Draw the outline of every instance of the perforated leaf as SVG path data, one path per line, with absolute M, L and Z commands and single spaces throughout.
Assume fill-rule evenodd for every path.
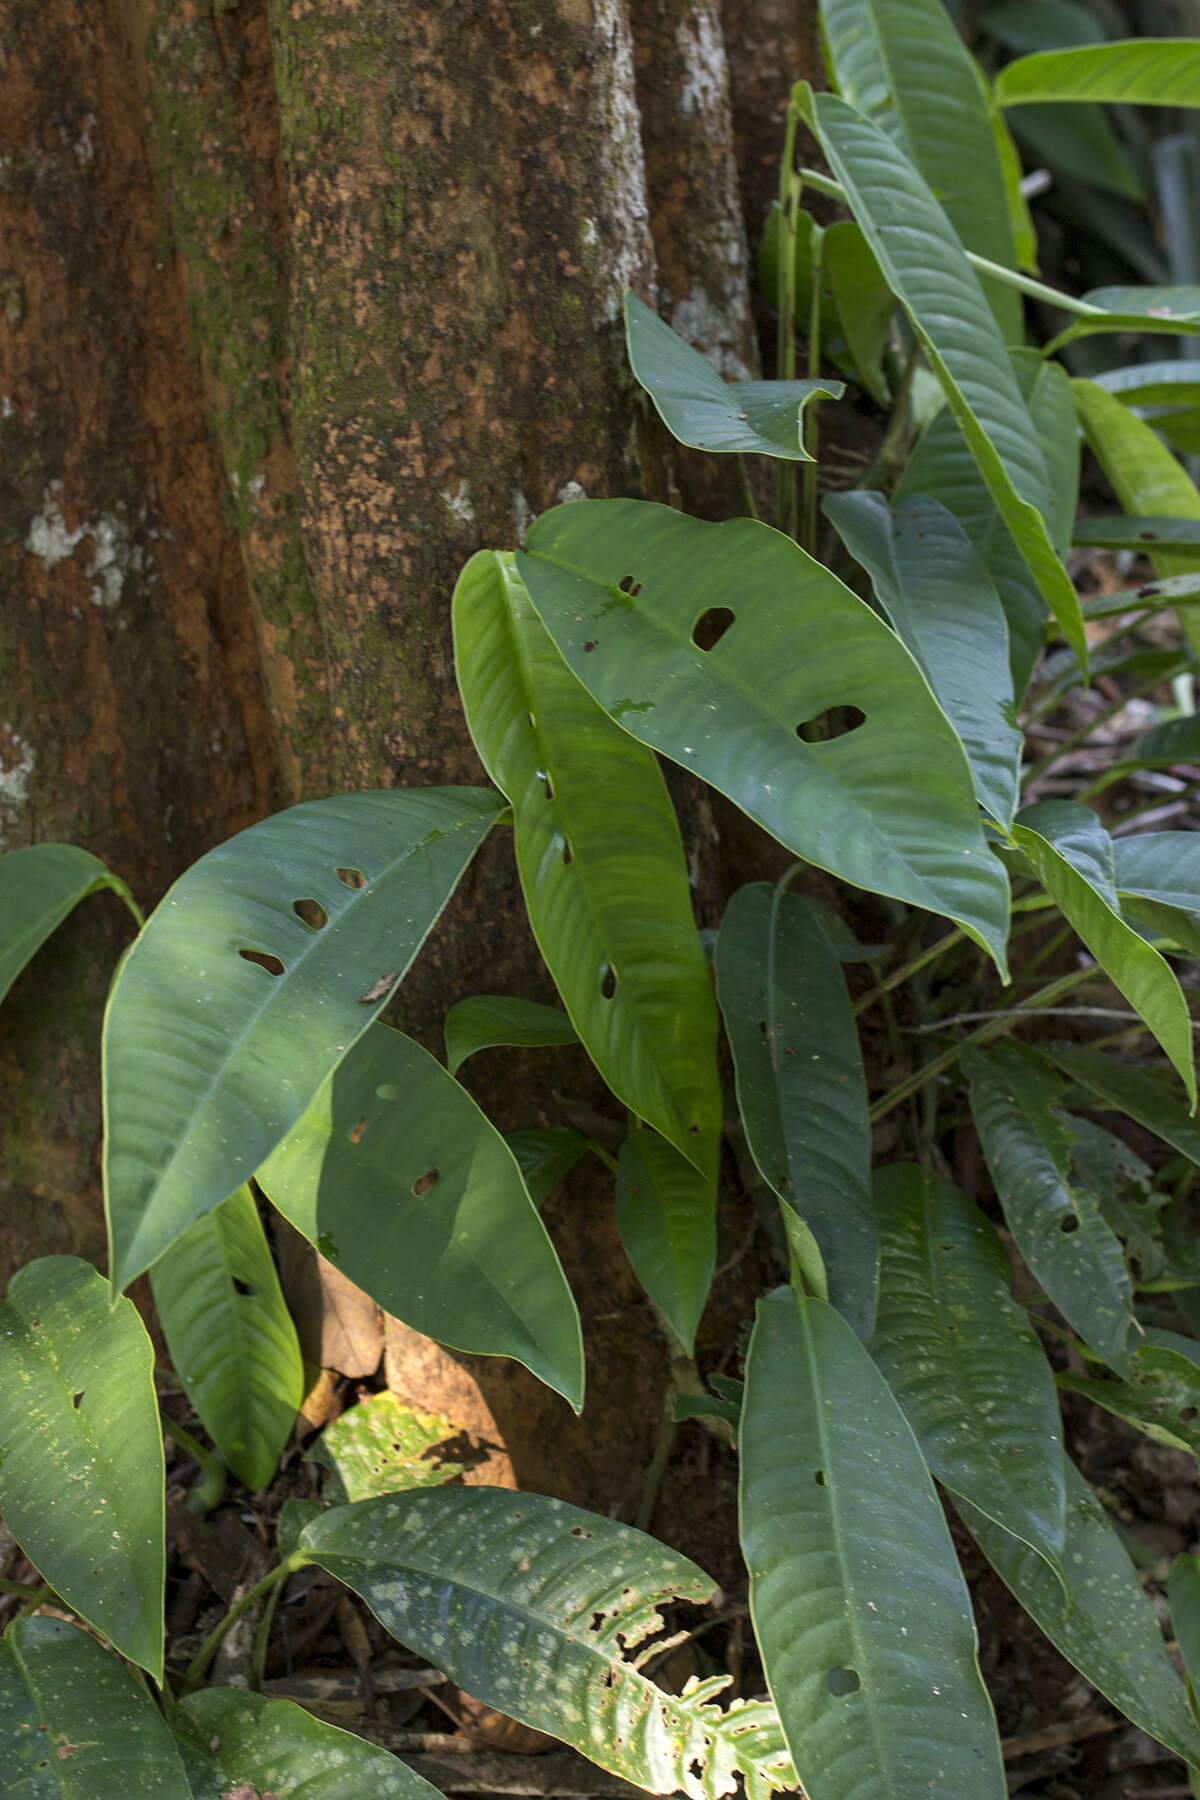
M 843 382 L 827 380 L 725 382 L 709 362 L 630 291 L 625 295 L 625 323 L 628 352 L 633 373 L 651 397 L 664 423 L 680 443 L 711 452 L 759 453 L 783 460 L 812 461 L 803 442 L 803 417 L 806 406 L 817 396 L 838 400 L 845 393 Z
M 73 1257 L 53 1256 L 27 1264 L 14 1276 L 0 1310 L 0 1512 L 31 1562 L 71 1608 L 104 1633 L 120 1652 L 161 1680 L 163 1647 L 163 1448 L 153 1381 L 153 1348 L 134 1306 L 123 1297 L 110 1307 L 107 1285 L 91 1265 Z
M 437 1449 L 456 1435 L 456 1428 L 448 1418 L 415 1410 L 387 1389 L 361 1399 L 326 1427 L 307 1455 L 332 1471 L 336 1481 L 332 1493 L 327 1486 L 324 1496 L 337 1502 L 354 1501 L 394 1491 L 437 1486 L 463 1476 L 462 1461 L 442 1461 Z
M 1009 1263 L 994 1229 L 960 1189 L 914 1164 L 895 1164 L 875 1173 L 873 1188 L 882 1248 L 879 1308 L 870 1351 L 916 1435 L 931 1472 L 952 1492 L 963 1495 L 1059 1569 L 1063 1547 L 1064 1501 L 1060 1418 L 1052 1372 L 1024 1309 L 1011 1298 Z
M 299 805 L 243 832 L 202 857 L 168 892 L 123 962 L 110 998 L 104 1029 L 105 1183 L 114 1288 L 123 1288 L 192 1223 L 246 1180 L 303 1111 L 326 1076 L 377 1015 L 408 968 L 502 804 L 496 795 L 467 787 L 364 793 Z
M 1168 552 L 1176 546 L 1200 550 L 1200 516 L 1194 518 L 1154 515 L 1139 516 L 1135 513 L 1128 516 L 1103 517 L 1078 520 L 1073 530 L 1072 541 L 1077 544 L 1109 549 L 1135 549 L 1147 555 Z
M 1010 62 L 996 77 L 993 90 L 997 103 L 1008 108 L 1029 101 L 1073 102 L 1080 101 L 1171 106 L 1200 106 L 1200 41 L 1176 37 L 1131 39 L 1048 50 Z
M 861 1049 L 839 960 L 806 901 L 788 892 L 779 896 L 765 883 L 740 888 L 726 909 L 717 939 L 716 960 L 719 999 L 734 1059 L 739 1109 L 755 1164 L 783 1203 L 811 1229 L 826 1265 L 830 1299 L 863 1339 L 870 1335 L 874 1315 L 879 1253 L 869 1187 L 870 1133 Z
M 997 1800 L 1007 1792 L 991 1707 L 980 1676 L 969 1599 L 936 1493 L 911 1430 L 870 1357 L 846 1322 L 826 1303 L 781 1289 L 760 1302 L 748 1358 L 741 1430 L 741 1542 L 750 1574 L 751 1612 L 765 1670 L 805 1791 L 813 1796 L 887 1795 L 887 1800 L 927 1800 L 930 1791 Z
M 454 591 L 455 659 L 469 726 L 485 767 L 513 804 L 517 862 L 532 929 L 576 1030 L 606 1083 L 623 1102 L 662 1133 L 707 1176 L 716 1174 L 721 1100 L 716 1071 L 716 1009 L 693 916 L 682 843 L 663 779 L 653 757 L 601 711 L 563 662 L 537 616 L 510 557 L 482 551 L 467 564 Z
M 1006 927 L 1007 884 L 981 836 L 965 755 L 910 655 L 876 615 L 790 540 L 753 520 L 704 523 L 661 506 L 635 501 L 583 501 L 553 509 L 535 522 L 518 564 L 534 604 L 572 671 L 621 727 L 718 787 L 796 854 L 857 884 L 953 916 L 1001 961 Z M 804 742 L 798 729 L 836 707 L 860 707 L 866 722 L 826 741 Z M 718 636 L 705 650 L 701 621 Z
M 710 1289 L 716 1257 L 716 1193 L 713 1185 L 654 1130 L 634 1122 L 620 1150 L 615 1189 L 615 1216 L 622 1245 L 641 1284 L 669 1324 L 688 1355 L 693 1354 L 695 1333 Z
M 1159 1443 L 1200 1457 L 1200 1343 L 1169 1332 L 1149 1328 L 1131 1352 L 1134 1380 L 1091 1379 L 1066 1372 L 1058 1376 L 1060 1386 L 1084 1395 Z
M 81 900 L 107 887 L 129 902 L 129 890 L 98 858 L 73 845 L 45 842 L 0 854 L 0 1002 L 4 998 L 15 979 L 39 948 Z
M 453 1075 L 465 1059 L 481 1049 L 498 1046 L 531 1048 L 577 1043 L 578 1036 L 568 1016 L 560 1009 L 517 997 L 504 995 L 474 995 L 456 1003 L 445 1016 L 444 1031 L 449 1071 Z
M 385 1310 L 440 1342 L 481 1354 L 513 1356 L 578 1407 L 582 1397 L 583 1369 L 578 1317 L 561 1267 L 507 1144 L 463 1088 L 425 1050 L 405 1036 L 379 1023 L 366 1034 L 325 1082 L 305 1113 L 257 1173 L 262 1188 L 290 1223 Z
M 388 1496 L 332 1511 L 305 1528 L 301 1547 L 360 1594 L 390 1632 L 411 1649 L 429 1658 L 467 1692 L 529 1725 L 563 1738 L 599 1765 L 657 1794 L 681 1791 L 694 1800 L 719 1800 L 742 1777 L 749 1800 L 765 1800 L 772 1788 L 793 1786 L 795 1779 L 772 1707 L 737 1701 L 724 1713 L 711 1700 L 728 1682 L 718 1677 L 671 1696 L 653 1684 L 626 1657 L 631 1650 L 651 1654 L 661 1606 L 676 1598 L 702 1603 L 715 1595 L 714 1584 L 695 1564 L 625 1525 L 538 1495 L 466 1487 Z
M 150 1277 L 155 1304 L 174 1367 L 205 1429 L 237 1478 L 250 1489 L 262 1489 L 270 1483 L 303 1401 L 305 1386 L 300 1346 L 252 1196 L 244 1185 L 222 1204 L 195 1222 L 153 1266 Z
M 1045 1053 L 1073 1080 L 1091 1091 L 1108 1106 L 1134 1119 L 1194 1162 L 1200 1165 L 1200 1124 L 1193 1120 L 1174 1092 L 1170 1091 L 1158 1077 L 1099 1053 L 1074 1045 L 1054 1044 Z

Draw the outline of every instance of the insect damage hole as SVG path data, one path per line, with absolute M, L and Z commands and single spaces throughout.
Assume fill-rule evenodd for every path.
M 72 1398 L 72 1405 L 74 1410 L 78 1411 L 84 1398 L 84 1391 L 80 1390 L 75 1393 Z
M 278 977 L 283 975 L 285 971 L 285 966 L 280 958 L 270 953 L 247 949 L 242 949 L 237 953 L 242 959 L 261 968 L 272 977 Z
M 862 1684 L 857 1672 L 850 1668 L 839 1668 L 830 1669 L 827 1679 L 828 1692 L 835 1697 L 845 1697 L 858 1691 Z
M 638 596 L 641 591 L 641 584 L 631 575 L 625 575 L 618 584 L 619 590 L 632 598 Z
M 328 912 L 318 901 L 310 897 L 297 899 L 293 903 L 293 911 L 300 920 L 316 932 L 322 929 L 328 924 Z
M 423 1175 L 416 1179 L 412 1185 L 412 1195 L 419 1197 L 437 1185 L 440 1179 L 440 1171 L 436 1168 L 432 1168 Z
M 366 876 L 360 869 L 339 867 L 335 871 L 338 880 L 351 890 L 358 890 L 366 887 Z
M 706 610 L 696 621 L 691 632 L 691 641 L 695 647 L 706 653 L 712 650 L 734 623 L 735 615 L 728 607 L 717 607 Z
M 822 1487 L 826 1485 L 826 1477 L 824 1469 L 817 1469 L 814 1473 L 814 1480 L 815 1484 Z
M 605 970 L 601 983 L 601 996 L 607 1000 L 611 1000 L 615 995 L 617 984 L 617 979 L 615 971 L 612 966 L 608 965 Z
M 253 1284 L 235 1276 L 233 1280 L 233 1285 L 236 1295 L 247 1298 L 254 1297 L 257 1291 Z
M 573 860 L 573 854 L 568 840 L 564 839 L 562 846 L 562 862 L 564 866 L 569 866 Z
M 822 744 L 836 740 L 858 729 L 865 723 L 866 715 L 860 708 L 850 705 L 829 707 L 823 712 L 797 725 L 795 734 L 808 744 Z
M 1065 1235 L 1071 1235 L 1079 1229 L 1079 1219 L 1073 1214 L 1065 1214 L 1060 1222 L 1060 1232 Z

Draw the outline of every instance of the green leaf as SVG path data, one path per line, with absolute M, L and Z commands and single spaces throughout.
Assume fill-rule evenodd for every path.
M 1035 166 L 1047 165 L 1056 172 L 1138 203 L 1144 199 L 1145 188 L 1136 163 L 1118 138 L 1101 107 L 1082 104 L 1066 108 L 1047 104 L 1022 106 L 1006 118 Z
M 1023 172 L 1019 153 L 1007 120 L 997 107 L 989 103 L 990 120 L 1002 171 L 1007 205 L 1017 264 L 1019 268 L 1035 276 L 1038 272 L 1037 239 L 1030 209 L 1022 187 Z
M 964 246 L 1005 266 L 1015 266 L 1016 257 L 1001 163 L 989 115 L 988 99 L 982 78 L 940 0 L 820 0 L 819 16 L 838 91 L 857 111 L 879 121 L 936 194 Z M 1022 307 L 1018 294 L 997 284 L 989 284 L 988 299 L 1005 339 L 1019 343 L 1023 335 Z
M 462 1087 L 417 1043 L 380 1023 L 366 1034 L 322 1086 L 307 1111 L 258 1172 L 258 1182 L 290 1223 L 387 1311 L 428 1336 L 462 1351 L 513 1356 L 577 1407 L 582 1399 L 583 1368 L 578 1316 L 559 1262 L 506 1143 Z
M 234 1800 L 234 1793 L 273 1795 L 275 1800 L 379 1800 L 440 1800 L 440 1792 L 391 1752 L 318 1719 L 293 1702 L 235 1689 L 209 1688 L 186 1696 L 181 1709 L 196 1735 L 198 1763 L 216 1762 L 223 1778 L 223 1800 Z
M 1076 802 L 1048 801 L 1024 809 L 1012 827 L 1012 836 L 1041 882 L 1110 979 L 1152 1031 L 1183 1080 L 1194 1105 L 1196 1098 L 1191 1022 L 1186 1002 L 1170 965 L 1122 919 L 1116 889 L 1112 842 L 1095 813 Z
M 30 1800 L 193 1800 L 193 1791 L 168 1728 L 138 1677 L 83 1630 L 65 1621 L 48 1617 L 21 1617 L 0 1638 L 0 1793 Z
M 152 1267 L 150 1277 L 155 1303 L 173 1365 L 202 1423 L 231 1470 L 246 1487 L 260 1491 L 270 1483 L 306 1392 L 301 1351 L 252 1195 L 245 1185 L 222 1204 L 195 1222 Z
M 1168 1143 L 1191 1161 L 1200 1165 L 1200 1127 L 1159 1080 L 1106 1056 L 1073 1045 L 1055 1044 L 1046 1050 L 1047 1056 L 1073 1080 L 1092 1091 L 1108 1106 L 1132 1118 Z
M 803 442 L 803 414 L 808 403 L 819 396 L 838 401 L 845 391 L 843 382 L 827 380 L 725 382 L 710 363 L 629 290 L 625 297 L 625 322 L 628 353 L 634 376 L 650 395 L 659 414 L 673 436 L 683 444 L 711 452 L 759 453 L 779 459 L 812 462 Z
M 446 1015 L 444 1030 L 449 1072 L 454 1075 L 463 1061 L 480 1049 L 497 1046 L 530 1048 L 578 1043 L 578 1036 L 568 1016 L 560 1009 L 517 997 L 501 995 L 474 995 L 456 1003 Z
M 1146 285 L 1092 290 L 1082 297 L 1085 303 L 1100 310 L 1095 314 L 1077 316 L 1044 348 L 1043 355 L 1055 355 L 1069 343 L 1091 336 L 1135 332 L 1148 335 L 1191 336 L 1200 333 L 1200 286 L 1164 286 Z
M 1046 611 L 1044 598 L 997 508 L 954 417 L 947 407 L 925 429 L 896 489 L 893 500 L 901 504 L 922 495 L 933 496 L 957 518 L 983 560 L 997 588 L 1008 623 L 1014 691 L 1023 696 L 1043 642 L 1042 626 Z M 1046 459 L 1048 478 L 1048 523 L 1053 543 L 1062 556 L 1070 545 L 1078 485 L 1079 459 L 1078 432 L 1068 376 L 1058 365 L 1044 361 L 1035 351 L 1011 352 L 1012 366 Z
M 958 1511 L 993 1568 L 1059 1651 L 1130 1720 L 1192 1764 L 1200 1762 L 1200 1738 L 1183 1686 L 1169 1661 L 1156 1615 L 1121 1543 L 1094 1494 L 1070 1462 L 1066 1462 L 1067 1530 L 1064 1560 L 1070 1598 L 1067 1606 L 1057 1581 L 1041 1558 L 965 1502 L 956 1502 Z
M 722 917 L 715 955 L 719 999 L 734 1059 L 738 1102 L 751 1153 L 763 1178 L 780 1198 L 813 1232 L 828 1272 L 830 1299 L 863 1339 L 869 1336 L 874 1318 L 879 1254 L 869 1187 L 870 1133 L 861 1049 L 839 960 L 807 902 L 795 895 L 754 883 L 736 892 Z
M 1179 407 L 1200 405 L 1200 365 L 1189 358 L 1151 363 L 1133 363 L 1091 376 L 1092 383 L 1121 398 L 1126 405 L 1164 405 Z
M 1079 101 L 1170 106 L 1200 106 L 1200 41 L 1175 37 L 1130 39 L 1044 51 L 1009 63 L 996 77 L 993 90 L 997 102 L 1005 107 L 1036 101 L 1060 103 Z
M 126 956 L 110 997 L 104 1030 L 105 1184 L 114 1289 L 122 1289 L 196 1219 L 228 1197 L 255 1169 L 304 1110 L 325 1077 L 381 1010 L 417 953 L 501 806 L 497 795 L 477 790 L 450 788 L 364 793 L 302 804 L 250 828 L 204 856 L 171 888 Z M 274 974 L 242 953 L 276 959 L 283 972 Z
M 325 1509 L 323 1502 L 315 1499 L 293 1498 L 284 1501 L 276 1521 L 276 1541 L 280 1559 L 287 1559 L 298 1549 L 300 1532 L 314 1518 L 318 1517 Z
M 765 1670 L 804 1790 L 813 1796 L 887 1795 L 887 1800 L 919 1800 L 933 1789 L 981 1800 L 1007 1792 L 991 1707 L 979 1673 L 970 1603 L 938 1499 L 913 1435 L 876 1367 L 847 1323 L 826 1303 L 782 1289 L 760 1301 L 748 1357 L 741 1430 L 741 1541 L 750 1576 L 750 1608 Z
M 1174 1634 L 1182 1656 L 1188 1681 L 1193 1691 L 1200 1683 L 1200 1554 L 1181 1554 L 1174 1558 L 1168 1576 L 1167 1592 Z
M 693 915 L 682 842 L 661 772 L 652 756 L 603 713 L 565 666 L 537 615 L 509 557 L 480 551 L 461 572 L 454 596 L 455 655 L 468 724 L 487 771 L 513 804 L 518 869 L 533 932 L 580 1038 L 601 1075 L 620 1100 L 669 1139 L 703 1173 L 716 1177 L 721 1102 L 716 1067 L 717 1012 Z
M 1096 1198 L 1085 1189 L 1068 1185 L 1070 1125 L 1055 1109 L 1062 1083 L 1016 1046 L 1002 1045 L 985 1053 L 969 1049 L 962 1064 L 971 1084 L 971 1108 L 991 1175 L 1010 1230 L 1027 1265 L 1055 1306 L 1093 1349 L 1124 1376 L 1133 1373 L 1126 1344 L 1132 1320 L 1132 1289 L 1119 1242 L 1101 1216 Z
M 847 348 L 864 386 L 881 405 L 888 403 L 888 391 L 883 368 L 883 357 L 896 302 L 860 227 L 854 221 L 844 220 L 825 228 L 823 239 L 823 267 L 831 289 L 839 323 L 846 340 Z
M 977 801 L 992 818 L 1007 826 L 1016 802 L 1023 737 L 1016 724 L 1006 618 L 991 577 L 960 523 L 937 500 L 925 497 L 889 507 L 885 495 L 860 491 L 827 497 L 823 509 L 852 555 L 870 575 L 877 602 L 921 668 L 959 736 L 970 763 Z
M 1191 832 L 1161 832 L 1130 836 L 1113 841 L 1115 879 L 1124 911 L 1131 917 L 1173 939 L 1192 955 L 1200 955 L 1200 839 Z M 1194 719 L 1175 723 L 1190 725 L 1192 738 L 1200 732 L 1200 721 Z M 1173 743 L 1178 746 L 1184 734 L 1176 734 Z
M 915 1433 L 930 1470 L 945 1487 L 967 1499 L 1035 1550 L 1060 1574 L 1065 1527 L 1060 1418 L 1052 1372 L 1024 1308 L 1012 1299 L 1008 1259 L 993 1227 L 957 1186 L 912 1164 L 895 1164 L 875 1173 L 874 1196 L 882 1248 L 879 1306 L 871 1353 Z
M 1059 1386 L 1085 1396 L 1157 1442 L 1200 1458 L 1200 1367 L 1196 1367 L 1200 1344 L 1168 1332 L 1148 1330 L 1145 1340 L 1133 1350 L 1134 1380 L 1126 1381 L 1090 1379 L 1063 1372 L 1058 1378 Z
M 1104 41 L 1104 28 L 1087 6 L 1074 0 L 1001 0 L 1000 4 L 987 6 L 978 17 L 979 28 L 1012 51 L 1018 53 Z
M 387 1389 L 359 1400 L 328 1425 L 306 1456 L 333 1471 L 336 1491 L 325 1495 L 340 1504 L 394 1491 L 433 1487 L 463 1477 L 461 1458 L 449 1463 L 437 1456 L 437 1448 L 455 1436 L 455 1427 L 448 1418 L 416 1411 Z
M 30 1561 L 66 1604 L 107 1636 L 120 1653 L 162 1679 L 164 1550 L 163 1521 L 164 1460 L 153 1379 L 153 1353 L 149 1337 L 132 1303 L 122 1297 L 111 1307 L 105 1281 L 90 1265 L 70 1256 L 52 1256 L 27 1264 L 14 1275 L 0 1313 L 0 1511 Z
M 1170 767 L 1200 760 L 1200 715 L 1193 714 L 1167 721 L 1151 728 L 1139 741 L 1132 758 L 1140 764 L 1152 767 Z M 1160 836 L 1182 837 L 1189 834 L 1153 834 L 1114 840 L 1114 849 L 1118 874 L 1118 886 L 1122 885 L 1120 871 L 1126 864 L 1125 844 L 1152 843 Z M 1140 861 L 1142 853 L 1135 853 L 1134 861 Z M 1200 883 L 1194 891 L 1200 892 Z
M 552 1190 L 577 1164 L 587 1152 L 589 1145 L 584 1134 L 573 1129 L 560 1127 L 535 1127 L 516 1130 L 505 1134 L 505 1141 L 516 1159 L 527 1189 L 535 1205 L 540 1209 Z
M 1200 552 L 1200 518 L 1135 515 L 1080 519 L 1073 528 L 1072 541 L 1078 545 L 1117 550 L 1132 549 L 1147 555 L 1155 554 L 1155 545 L 1160 542 L 1165 548 L 1174 545 L 1193 546 Z
M 737 1701 L 724 1713 L 710 1703 L 727 1678 L 690 1683 L 680 1696 L 664 1693 L 625 1658 L 630 1650 L 653 1655 L 661 1605 L 680 1598 L 699 1604 L 715 1596 L 715 1585 L 695 1564 L 630 1527 L 543 1496 L 480 1487 L 387 1496 L 334 1510 L 306 1528 L 301 1546 L 317 1562 L 359 1593 L 386 1628 L 412 1651 L 427 1657 L 472 1696 L 533 1727 L 562 1738 L 602 1767 L 656 1794 L 681 1791 L 694 1800 L 717 1800 L 743 1779 L 748 1800 L 765 1800 L 772 1788 L 794 1786 L 794 1776 L 773 1709 L 760 1703 Z
M 1084 668 L 1087 650 L 1078 596 L 1055 550 L 1047 525 L 1047 498 L 1050 482 L 1045 458 L 1001 337 L 974 272 L 939 203 L 921 177 L 878 127 L 829 94 L 812 96 L 812 118 L 819 140 L 889 283 L 902 304 L 989 491 L 1037 585 Z
M 862 887 L 951 915 L 1002 963 L 1007 911 L 1007 883 L 982 839 L 965 756 L 913 660 L 874 612 L 786 537 L 752 520 L 704 523 L 661 506 L 635 501 L 583 501 L 553 509 L 535 522 L 518 563 L 534 603 L 572 671 L 623 728 L 717 787 L 798 855 Z M 832 708 L 859 706 L 866 722 L 831 740 L 805 743 L 798 730 Z M 702 649 L 701 622 L 721 633 L 712 648 Z
M 658 1133 L 635 1122 L 620 1149 L 615 1188 L 615 1217 L 622 1245 L 643 1289 L 658 1308 L 689 1356 L 693 1354 L 696 1330 L 711 1287 L 716 1255 L 716 1195 L 714 1187 Z
M 94 892 L 109 888 L 131 904 L 129 890 L 96 856 L 65 843 L 42 843 L 0 854 L 0 1002 L 6 995 L 19 973 L 79 902 Z

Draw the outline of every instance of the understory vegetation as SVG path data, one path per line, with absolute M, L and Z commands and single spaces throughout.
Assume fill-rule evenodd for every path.
M 1007 3 L 976 10 L 974 56 L 939 0 L 822 0 L 830 92 L 791 91 L 778 200 L 763 236 L 761 279 L 779 320 L 776 379 L 728 382 L 632 292 L 624 316 L 631 369 L 674 440 L 741 463 L 748 516 L 713 522 L 638 499 L 575 499 L 535 519 L 521 548 L 479 551 L 452 597 L 457 676 L 471 736 L 493 786 L 386 789 L 309 801 L 261 821 L 195 862 L 145 920 L 121 879 L 80 846 L 40 843 L 0 857 L 0 996 L 77 904 L 103 887 L 125 899 L 137 928 L 111 988 L 102 1041 L 109 1274 L 62 1255 L 23 1267 L 0 1305 L 0 1510 L 25 1569 L 0 1583 L 11 1618 L 0 1644 L 0 1789 L 34 1795 L 328 1800 L 437 1791 L 397 1753 L 263 1688 L 281 1598 L 319 1576 L 358 1597 L 401 1647 L 415 1694 L 453 1682 L 461 1706 L 554 1738 L 639 1789 L 706 1800 L 802 1788 L 810 1800 L 996 1800 L 1010 1789 L 968 1586 L 986 1564 L 1082 1680 L 1200 1783 L 1200 1555 L 1139 1540 L 1070 1454 L 1081 1420 L 1108 1417 L 1169 1452 L 1200 1457 L 1200 1257 L 1194 1015 L 1200 934 L 1200 732 L 1192 678 L 1200 651 L 1200 271 L 1168 224 L 1194 139 L 1144 123 L 1200 104 L 1200 39 L 1115 36 L 1101 7 Z M 585 1404 L 581 1320 L 540 1208 L 584 1158 L 609 1170 L 620 1242 L 673 1350 L 674 1410 L 736 1464 L 749 1623 L 736 1668 L 693 1658 L 680 1681 L 660 1680 L 716 1583 L 647 1530 L 540 1495 L 462 1482 L 443 1425 L 381 1393 L 364 1395 L 317 1439 L 311 1486 L 278 1507 L 274 1565 L 164 1651 L 164 1438 L 195 1466 L 190 1516 L 215 1506 L 228 1479 L 261 1495 L 288 1458 L 307 1378 L 272 1250 L 286 1225 L 389 1316 L 453 1350 L 514 1359 L 576 1412 Z M 447 1008 L 442 1061 L 383 1017 L 481 845 L 509 833 L 529 922 L 562 1004 L 478 993 Z M 683 834 L 659 758 L 713 789 L 791 858 L 778 880 L 741 886 L 712 933 L 697 930 Z M 498 1130 L 457 1077 L 480 1050 L 581 1048 L 608 1089 L 607 1119 Z M 718 1263 L 718 1197 L 734 1187 L 778 1277 L 714 1367 L 697 1364 L 696 1340 Z M 1051 242 L 1079 191 L 1074 262 L 1100 277 L 1077 294 L 1062 263 L 1043 280 L 1029 205 L 1045 193 Z M 874 433 L 849 485 L 826 476 L 821 450 L 853 405 Z M 147 1273 L 171 1369 L 161 1368 L 129 1287 Z M 249 1623 L 243 1680 L 212 1679 L 214 1661 Z M 206 1445 L 161 1403 L 185 1395 Z

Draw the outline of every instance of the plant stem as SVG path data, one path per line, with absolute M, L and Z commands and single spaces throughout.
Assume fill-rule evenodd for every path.
M 882 479 L 885 484 L 899 459 L 899 452 L 908 429 L 909 403 L 913 383 L 920 356 L 920 343 L 914 338 L 909 348 L 895 397 L 892 415 L 880 445 L 874 456 L 854 485 L 856 490 L 866 490 Z
M 757 522 L 759 515 L 751 482 L 747 463 L 744 455 L 738 452 L 737 463 L 742 482 L 749 516 Z
M 19 1596 L 27 1600 L 35 1600 L 39 1603 L 55 1597 L 55 1590 L 44 1584 L 35 1587 L 27 1583 L 4 1578 L 0 1580 L 0 1594 Z
M 253 1691 L 261 1693 L 265 1670 L 271 1629 L 279 1599 L 283 1591 L 283 1583 L 279 1582 L 268 1592 L 256 1635 L 252 1660 L 251 1683 Z
M 869 1007 L 960 940 L 965 939 L 965 934 L 960 928 L 956 928 L 933 945 L 902 966 L 870 990 L 853 1005 L 853 1014 L 858 1016 Z
M 200 1471 L 199 1477 L 189 1492 L 185 1503 L 189 1511 L 199 1515 L 209 1512 L 218 1504 L 225 1490 L 227 1475 L 226 1467 L 220 1456 L 206 1449 L 167 1413 L 160 1410 L 161 1423 L 165 1432 L 179 1448 L 196 1461 Z
M 251 1587 L 230 1608 L 218 1625 L 205 1639 L 189 1665 L 182 1682 L 180 1692 L 185 1695 L 199 1685 L 213 1657 L 231 1627 L 265 1595 L 309 1560 L 302 1552 L 295 1552 Z

